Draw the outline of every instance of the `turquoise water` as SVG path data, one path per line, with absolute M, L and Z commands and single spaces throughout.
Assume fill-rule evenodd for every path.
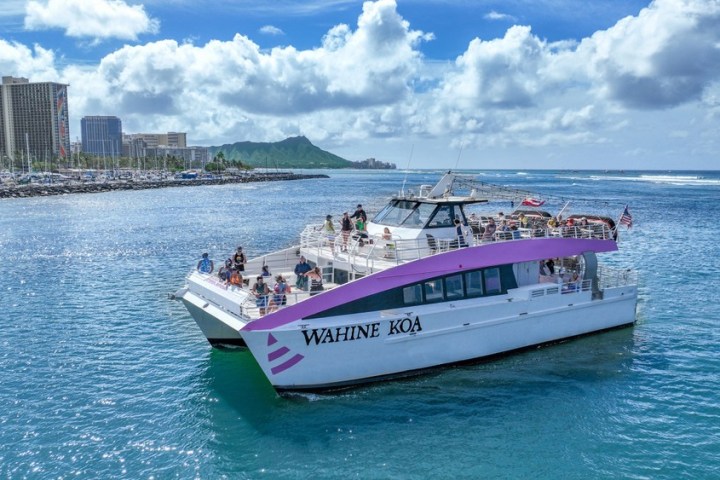
M 639 270 L 641 280 L 638 325 L 484 363 L 438 370 L 428 375 L 324 395 L 276 396 L 247 351 L 211 349 L 181 304 L 167 299 L 205 250 L 218 262 L 240 244 L 253 256 L 291 244 L 305 223 L 321 221 L 326 213 L 339 214 L 360 202 L 376 208 L 386 196 L 399 190 L 405 176 L 402 172 L 330 172 L 331 179 L 264 184 L 182 188 L 0 201 L 0 249 L 5 268 L 0 287 L 0 478 L 458 478 L 720 478 L 720 329 L 718 219 L 712 208 L 720 201 L 720 174 L 711 172 L 500 172 L 483 172 L 486 180 L 548 193 L 608 200 L 607 211 L 617 217 L 627 202 L 637 225 L 622 237 L 621 252 L 609 255 L 606 262 Z M 436 173 L 409 173 L 407 186 L 436 181 Z

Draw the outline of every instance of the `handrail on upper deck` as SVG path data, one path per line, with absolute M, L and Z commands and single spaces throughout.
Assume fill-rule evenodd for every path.
M 359 260 L 365 260 L 365 266 L 370 269 L 374 266 L 376 261 L 382 261 L 400 264 L 456 249 L 496 242 L 512 241 L 533 238 L 552 238 L 613 239 L 613 231 L 604 224 L 592 224 L 587 226 L 569 226 L 553 228 L 523 228 L 507 231 L 496 231 L 491 235 L 475 235 L 468 232 L 464 237 L 464 245 L 455 238 L 443 238 L 439 237 L 408 239 L 384 239 L 380 236 L 366 234 L 367 238 L 352 234 L 348 242 L 347 253 L 353 265 Z M 301 247 L 315 250 L 319 257 L 322 253 L 323 248 L 331 247 L 334 256 L 340 254 L 344 244 L 342 234 L 329 235 L 322 230 L 322 224 L 307 225 L 301 234 Z

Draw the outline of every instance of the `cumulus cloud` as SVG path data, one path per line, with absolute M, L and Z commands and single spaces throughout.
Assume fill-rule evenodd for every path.
M 355 30 L 346 25 L 338 25 L 329 31 L 320 47 L 312 50 L 299 51 L 292 47 L 279 47 L 266 52 L 248 38 L 238 34 L 230 41 L 213 41 L 201 46 L 166 40 L 135 46 L 126 46 L 103 58 L 93 79 L 107 88 L 92 88 L 85 93 L 88 104 L 96 105 L 103 104 L 117 109 L 121 115 L 135 115 L 139 105 L 154 111 L 155 116 L 181 115 L 196 123 L 207 109 L 230 111 L 238 117 L 254 116 L 268 123 L 273 116 L 296 116 L 325 110 L 361 109 L 376 105 L 392 104 L 412 93 L 411 82 L 417 75 L 421 57 L 416 47 L 419 42 L 430 37 L 421 32 L 410 30 L 408 24 L 398 15 L 394 0 L 382 0 L 374 3 L 366 3 Z M 144 119 L 151 112 L 143 111 Z
M 142 5 L 129 5 L 121 0 L 47 0 L 47 4 L 40 0 L 32 0 L 27 3 L 24 25 L 27 30 L 64 29 L 66 34 L 71 37 L 100 39 L 115 38 L 125 40 L 137 40 L 138 35 L 146 33 L 156 34 L 159 29 L 159 21 L 148 16 Z
M 9 42 L 0 38 L 0 71 L 5 75 L 9 75 L 19 77 L 34 78 L 38 77 L 53 81 L 58 80 L 59 75 L 55 68 L 55 56 L 53 52 L 38 45 L 36 45 L 31 49 L 24 45 L 16 42 Z
M 284 35 L 284 34 L 283 30 L 277 27 L 270 25 L 266 25 L 262 27 L 261 27 L 259 31 L 264 34 L 273 35 L 273 36 Z
M 612 144 L 613 134 L 632 128 L 642 112 L 692 104 L 701 107 L 711 122 L 720 120 L 719 0 L 659 0 L 613 26 L 584 39 L 549 42 L 535 35 L 529 26 L 511 26 L 501 38 L 473 39 L 452 62 L 429 62 L 420 52 L 421 43 L 434 39 L 432 34 L 412 29 L 392 0 L 366 1 L 355 25 L 340 24 L 329 29 L 315 49 L 299 50 L 289 45 L 266 51 L 241 33 L 228 41 L 215 40 L 199 45 L 168 40 L 125 46 L 105 56 L 97 66 L 66 66 L 60 79 L 71 84 L 71 113 L 77 117 L 96 114 L 119 115 L 127 131 L 188 131 L 196 144 L 218 144 L 240 139 L 273 140 L 303 133 L 314 141 L 336 146 L 369 139 L 443 139 L 446 145 L 504 148 Z M 0 41 L 0 70 L 26 72 L 25 76 L 56 78 L 54 52 Z
M 616 101 L 629 108 L 652 109 L 671 107 L 701 98 L 704 90 L 720 76 L 720 0 L 656 0 L 636 17 L 627 17 L 608 30 L 598 32 L 581 43 L 576 54 L 580 63 L 587 66 L 587 75 L 603 97 Z
M 712 104 L 710 89 L 720 81 L 720 0 L 656 0 L 636 16 L 624 18 L 615 25 L 580 41 L 547 42 L 533 34 L 529 26 L 512 26 L 503 37 L 489 40 L 474 39 L 443 76 L 424 109 L 433 113 L 427 119 L 428 131 L 436 135 L 453 131 L 456 138 L 470 139 L 478 145 L 531 145 L 589 143 L 605 143 L 614 130 L 614 125 L 623 123 L 623 111 L 660 110 L 679 106 L 690 102 Z

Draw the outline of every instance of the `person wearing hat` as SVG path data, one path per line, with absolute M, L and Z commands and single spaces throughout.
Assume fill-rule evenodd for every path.
M 361 204 L 357 204 L 356 210 L 350 218 L 355 219 L 363 218 L 362 219 L 364 224 L 365 223 L 367 222 L 367 216 Z
M 238 246 L 236 252 L 233 257 L 233 261 L 234 267 L 237 271 L 242 272 L 244 271 L 247 260 L 245 255 L 241 246 Z
M 214 269 L 214 265 L 213 261 L 209 259 L 208 253 L 202 253 L 202 259 L 198 262 L 197 266 L 197 270 L 202 273 L 211 274 Z

